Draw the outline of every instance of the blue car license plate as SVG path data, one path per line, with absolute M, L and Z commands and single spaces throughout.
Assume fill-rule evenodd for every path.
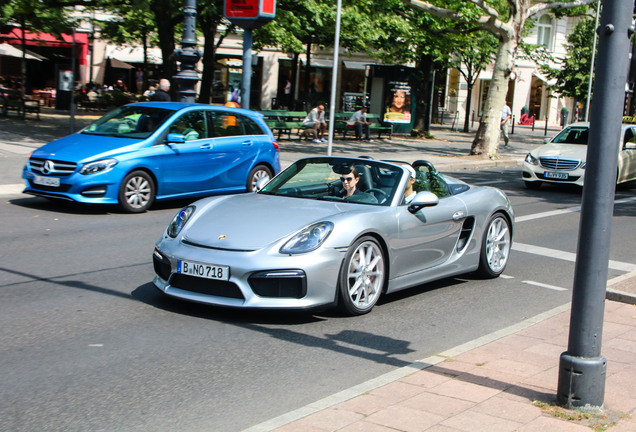
M 230 268 L 227 266 L 222 266 L 210 264 L 205 264 L 182 260 L 178 260 L 177 265 L 177 273 L 189 275 L 203 278 L 221 280 L 229 280 L 230 272 Z

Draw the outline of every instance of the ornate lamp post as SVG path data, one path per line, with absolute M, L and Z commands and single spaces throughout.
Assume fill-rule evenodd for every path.
M 175 49 L 175 57 L 180 63 L 180 71 L 172 78 L 177 82 L 179 91 L 179 101 L 183 102 L 194 103 L 196 96 L 195 86 L 200 79 L 194 68 L 201 57 L 201 52 L 196 47 L 196 0 L 185 0 L 184 15 L 184 29 L 181 43 L 182 49 Z

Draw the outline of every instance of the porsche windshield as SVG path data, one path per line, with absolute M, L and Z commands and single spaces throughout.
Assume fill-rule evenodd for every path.
M 157 128 L 161 126 L 170 115 L 174 113 L 174 110 L 141 106 L 125 106 L 110 112 L 87 127 L 81 133 L 86 134 L 129 138 L 144 139 L 151 135 Z
M 297 161 L 264 187 L 260 193 L 274 195 L 311 199 L 351 202 L 374 205 L 390 205 L 399 185 L 403 170 L 398 167 L 377 161 L 339 158 L 313 158 Z

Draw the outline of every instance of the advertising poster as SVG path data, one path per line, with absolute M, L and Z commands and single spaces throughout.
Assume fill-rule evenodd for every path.
M 385 103 L 386 107 L 384 117 L 384 122 L 397 123 L 411 123 L 411 95 L 412 97 L 411 87 L 407 82 L 393 81 L 389 81 L 387 84 L 387 89 L 386 93 L 387 97 Z

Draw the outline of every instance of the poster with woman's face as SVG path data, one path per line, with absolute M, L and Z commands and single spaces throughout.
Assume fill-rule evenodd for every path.
M 386 108 L 384 116 L 384 122 L 403 123 L 411 123 L 411 87 L 407 82 L 389 81 L 387 85 L 387 91 Z

